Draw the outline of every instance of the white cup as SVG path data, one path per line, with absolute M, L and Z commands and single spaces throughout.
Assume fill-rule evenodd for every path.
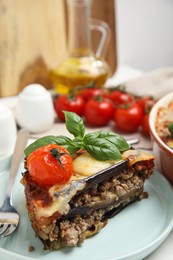
M 0 104 L 0 157 L 3 157 L 11 153 L 12 153 L 13 150 L 15 145 L 17 130 L 15 120 L 11 110 L 8 108 Z
M 45 131 L 50 128 L 53 124 L 55 119 L 55 113 L 53 105 L 53 102 L 50 94 L 42 85 L 38 84 L 31 84 L 27 86 L 23 89 L 23 91 L 18 95 L 17 110 L 16 115 L 18 124 L 22 127 L 28 129 L 30 132 L 37 133 Z

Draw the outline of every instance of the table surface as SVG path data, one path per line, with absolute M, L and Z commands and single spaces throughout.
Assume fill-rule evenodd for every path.
M 145 260 L 161 260 L 165 259 L 168 260 L 172 260 L 173 258 L 173 233 L 172 231 L 163 243 L 162 243 L 160 247 L 155 250 L 152 254 L 145 258 Z M 116 85 L 127 80 L 132 79 L 139 76 L 143 75 L 143 72 L 137 69 L 132 68 L 128 66 L 122 65 L 120 66 L 119 66 L 116 73 L 112 78 L 108 80 L 107 85 Z M 0 98 L 0 103 L 2 103 L 13 109 L 16 105 L 17 104 L 17 100 L 16 96 L 14 97 Z

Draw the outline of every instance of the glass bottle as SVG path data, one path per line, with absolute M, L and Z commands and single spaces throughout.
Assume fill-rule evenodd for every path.
M 110 37 L 110 29 L 108 25 L 104 22 L 100 20 L 90 18 L 91 0 L 67 0 L 68 14 L 68 56 L 51 71 L 51 78 L 56 92 L 61 94 L 68 93 L 70 89 L 80 85 L 81 86 L 85 86 L 90 84 L 94 84 L 96 86 L 102 86 L 105 82 L 109 74 L 109 67 L 104 58 L 108 45 Z M 97 30 L 101 32 L 101 37 L 96 53 L 93 52 L 91 44 L 91 30 Z

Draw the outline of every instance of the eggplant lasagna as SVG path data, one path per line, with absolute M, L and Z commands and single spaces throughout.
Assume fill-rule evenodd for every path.
M 98 161 L 93 158 L 86 152 L 82 152 L 73 160 L 74 173 L 68 182 L 64 186 L 54 185 L 48 188 L 42 186 L 34 182 L 27 168 L 22 179 L 22 183 L 25 187 L 26 205 L 33 228 L 36 234 L 42 241 L 45 249 L 54 250 L 64 247 L 72 247 L 81 244 L 87 238 L 97 233 L 107 224 L 108 218 L 112 217 L 128 205 L 133 202 L 140 199 L 144 196 L 144 183 L 150 176 L 153 172 L 154 164 L 154 157 L 142 151 L 136 150 L 127 150 L 122 155 L 122 160 L 117 162 L 109 161 Z
M 173 149 L 173 136 L 171 132 L 169 130 L 169 125 L 172 124 L 173 126 L 173 101 L 171 101 L 168 105 L 164 107 L 161 107 L 158 109 L 158 113 L 156 119 L 156 123 L 155 125 L 156 131 L 159 136 L 164 143 L 168 146 Z

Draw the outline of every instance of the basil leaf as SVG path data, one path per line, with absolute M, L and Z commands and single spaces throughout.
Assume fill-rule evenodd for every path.
M 97 138 L 103 138 L 109 141 L 115 145 L 118 149 L 118 150 L 122 152 L 123 151 L 127 150 L 131 147 L 130 146 L 123 137 L 111 131 L 108 131 L 103 130 L 96 132 L 98 133 Z
M 91 140 L 97 138 L 99 134 L 99 131 L 97 131 L 89 133 L 84 136 L 83 140 L 85 143 L 89 143 L 90 141 Z
M 115 145 L 118 150 L 122 152 L 123 151 L 128 150 L 130 146 L 129 145 L 123 137 L 113 132 L 104 130 L 100 130 L 100 131 L 93 132 L 85 135 L 84 139 L 85 140 L 83 141 L 88 143 L 94 138 L 104 139 Z
M 75 146 L 74 142 L 69 138 L 65 136 L 61 135 L 60 136 L 56 136 L 55 139 L 56 144 L 62 146 L 69 151 L 70 154 L 74 154 L 79 148 Z
M 73 144 L 80 149 L 84 148 L 83 147 L 83 138 L 79 137 L 75 137 L 73 140 Z
M 73 135 L 75 136 L 73 137 L 83 137 L 85 132 L 85 129 L 84 124 L 82 118 L 77 115 L 77 114 L 73 112 L 63 111 L 65 115 L 66 125 L 67 130 Z
M 172 136 L 173 136 L 173 123 L 171 123 L 168 125 L 168 129 Z
M 103 161 L 108 160 L 119 160 L 122 158 L 121 155 L 121 154 L 114 144 L 105 139 L 96 138 L 94 139 L 90 139 L 88 144 L 86 139 L 84 145 L 84 147 L 89 154 L 97 160 Z
M 55 136 L 53 136 L 49 135 L 51 136 L 46 136 L 37 140 L 29 145 L 24 151 L 24 152 L 26 156 L 27 157 L 28 157 L 30 153 L 39 148 L 43 146 L 47 145 L 51 143 L 55 143 L 56 145 Z

